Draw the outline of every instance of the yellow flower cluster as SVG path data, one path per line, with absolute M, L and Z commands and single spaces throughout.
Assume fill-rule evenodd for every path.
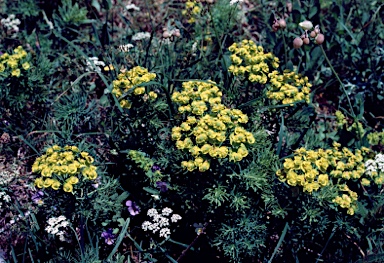
M 350 190 L 347 185 L 343 184 L 345 185 L 339 185 L 339 191 L 343 192 L 347 192 L 340 195 L 342 196 L 338 196 L 331 201 L 338 205 L 342 208 L 347 209 L 347 213 L 351 215 L 353 215 L 357 209 L 357 202 L 358 196 L 356 192 Z
M 373 132 L 367 135 L 367 139 L 370 145 L 378 145 L 380 144 L 384 145 L 384 132 Z
M 134 150 L 130 150 L 128 153 L 128 157 L 133 160 L 133 161 L 139 165 L 139 167 L 145 171 L 149 171 L 152 167 L 154 165 L 154 161 L 150 158 L 145 156 L 146 155 L 142 152 Z
M 280 169 L 276 173 L 279 179 L 291 186 L 302 186 L 304 192 L 311 193 L 334 182 L 338 185 L 345 185 L 340 182 L 352 180 L 355 181 L 359 180 L 363 182 L 364 178 L 361 178 L 365 172 L 364 157 L 370 150 L 364 147 L 354 153 L 347 148 L 339 149 L 340 143 L 333 142 L 333 149 L 306 150 L 304 147 L 296 150 L 293 158 L 288 158 L 283 162 L 284 169 Z M 342 187 L 352 201 L 347 205 L 349 199 L 344 196 L 345 194 L 334 199 L 333 202 L 348 210 L 348 214 L 353 214 L 357 208 L 356 204 L 357 194 L 344 186 Z
M 94 162 L 94 158 L 90 156 L 88 152 L 82 152 L 75 146 L 68 146 L 62 147 L 55 145 L 52 147 L 47 149 L 45 154 L 36 159 L 32 167 L 32 172 L 40 174 L 42 176 L 35 179 L 34 184 L 39 188 L 48 188 L 50 187 L 55 190 L 58 190 L 62 184 L 64 192 L 73 192 L 73 186 L 79 182 L 80 174 L 85 178 L 83 179 L 93 180 L 97 178 L 97 167 L 91 164 Z
M 27 53 L 23 48 L 22 46 L 19 46 L 13 50 L 13 54 L 11 54 L 5 53 L 0 56 L 0 73 L 4 73 L 3 72 L 7 73 L 9 71 L 11 76 L 18 77 L 21 75 L 21 69 L 26 70 L 30 69 L 30 64 L 26 60 L 28 54 Z
M 304 101 L 309 102 L 309 97 L 311 85 L 308 81 L 308 77 L 303 77 L 299 74 L 286 70 L 281 74 L 276 70 L 279 66 L 279 59 L 271 53 L 265 53 L 263 47 L 256 45 L 252 40 L 243 40 L 242 42 L 233 44 L 229 47 L 229 51 L 233 54 L 230 56 L 232 64 L 227 70 L 237 76 L 247 76 L 248 80 L 253 83 L 268 84 L 269 89 L 266 93 L 268 98 L 284 104 L 291 104 L 297 101 L 306 100 Z
M 185 4 L 185 8 L 186 9 L 182 10 L 182 15 L 186 16 L 188 18 L 187 22 L 191 24 L 195 22 L 198 15 L 200 14 L 201 10 L 202 9 L 200 4 L 195 0 L 187 0 L 187 1 Z
M 343 125 L 348 123 L 347 122 L 345 115 L 340 111 L 336 111 L 335 114 L 337 125 L 340 127 L 345 126 Z
M 303 77 L 299 74 L 288 70 L 284 70 L 283 74 L 277 73 L 279 72 L 275 70 L 268 74 L 270 86 L 269 90 L 266 93 L 267 97 L 272 100 L 279 101 L 283 104 L 292 104 L 298 101 L 305 101 L 309 104 L 310 98 L 309 96 L 311 91 L 310 89 L 312 85 L 308 81 L 308 77 Z
M 252 133 L 245 130 L 240 124 L 244 124 L 248 122 L 248 117 L 241 110 L 235 109 L 230 109 L 221 103 L 222 93 L 213 81 L 203 82 L 195 81 L 183 82 L 183 91 L 172 93 L 172 101 L 180 105 L 177 111 L 187 114 L 187 119 L 179 126 L 173 127 L 172 132 L 172 139 L 176 141 L 176 147 L 181 150 L 187 150 L 194 158 L 195 160 L 183 161 L 181 165 L 189 171 L 197 169 L 201 172 L 207 171 L 210 166 L 209 158 L 219 158 L 223 159 L 228 157 L 229 161 L 238 162 L 248 155 L 248 151 L 246 145 L 253 144 L 255 139 Z
M 144 83 L 149 82 L 156 78 L 156 74 L 148 72 L 148 70 L 140 66 L 136 66 L 130 70 L 123 72 L 118 75 L 117 80 L 113 80 L 113 86 L 112 93 L 118 98 L 122 97 L 124 93 L 126 93 L 132 90 L 134 95 L 143 95 L 146 91 L 145 87 L 140 87 L 139 85 Z M 125 99 L 120 100 L 120 104 L 122 108 L 126 108 L 130 109 L 132 105 L 131 100 L 123 98 Z M 150 91 L 147 96 L 152 100 L 156 99 L 157 95 L 154 91 Z

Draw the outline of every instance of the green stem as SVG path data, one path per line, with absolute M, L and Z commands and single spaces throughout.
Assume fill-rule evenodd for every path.
M 288 59 L 287 52 L 287 46 L 285 36 L 285 30 L 282 30 L 283 41 L 284 47 L 284 54 L 285 64 L 285 68 L 287 68 Z
M 208 10 L 211 18 L 212 20 L 213 27 L 215 34 L 215 35 L 218 40 L 219 48 L 220 46 L 219 52 L 221 56 L 223 59 L 223 63 L 225 67 L 225 71 L 226 69 L 227 71 L 228 67 L 225 60 L 223 52 L 223 49 L 221 41 L 221 37 L 219 38 L 216 26 L 210 9 L 208 5 Z
M 326 60 L 332 71 L 336 77 L 341 86 L 343 91 L 347 98 L 348 103 L 351 110 L 351 113 L 355 120 L 356 116 L 353 109 L 350 99 L 345 89 L 345 87 L 343 83 L 339 77 L 331 63 L 324 50 L 322 45 L 320 45 L 321 50 Z

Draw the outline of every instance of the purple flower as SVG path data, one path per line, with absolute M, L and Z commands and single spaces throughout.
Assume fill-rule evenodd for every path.
M 126 200 L 126 205 L 128 208 L 129 213 L 133 216 L 137 215 L 138 213 L 139 215 L 140 210 L 139 208 L 133 201 L 129 200 L 127 202 Z
M 155 165 L 153 165 L 151 169 L 153 173 L 154 172 L 162 170 L 161 169 L 159 166 Z
M 105 243 L 109 245 L 112 245 L 115 241 L 115 235 L 114 235 L 112 230 L 110 227 L 108 230 L 103 232 L 101 236 L 104 238 L 105 238 Z
M 33 202 L 40 205 L 44 203 L 43 199 L 42 198 L 44 195 L 45 194 L 41 191 L 36 192 L 34 195 L 33 194 L 31 198 Z
M 168 186 L 167 183 L 159 181 L 157 182 L 156 183 L 158 189 L 159 187 L 160 191 L 161 192 L 166 192 L 168 190 Z

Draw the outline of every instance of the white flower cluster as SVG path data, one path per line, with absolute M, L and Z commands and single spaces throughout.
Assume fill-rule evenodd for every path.
M 132 40 L 135 41 L 137 41 L 150 38 L 151 34 L 148 32 L 139 32 L 132 36 Z
M 230 2 L 230 6 L 234 5 L 235 4 L 244 2 L 244 0 L 231 0 Z
M 167 227 L 171 224 L 169 222 L 170 220 L 173 224 L 174 223 L 183 218 L 180 215 L 176 214 L 171 215 L 173 211 L 171 208 L 165 207 L 167 208 L 162 209 L 162 211 L 160 215 L 157 210 L 154 208 L 148 210 L 147 215 L 152 218 L 152 222 L 147 221 L 143 222 L 142 227 L 143 230 L 145 231 L 149 230 L 155 233 L 159 230 L 159 236 L 162 237 L 167 238 L 170 236 L 171 232 L 169 228 Z M 172 217 L 168 218 L 167 217 L 171 216 Z
M 131 44 L 127 44 L 125 45 L 121 45 L 117 48 L 121 51 L 124 52 L 129 52 L 130 49 L 134 47 L 135 46 Z
M 67 221 L 65 216 L 62 215 L 60 216 L 56 218 L 56 217 L 49 218 L 47 222 L 49 224 L 48 225 L 45 229 L 48 233 L 54 235 L 59 236 L 59 239 L 62 241 L 66 241 L 65 234 L 66 232 L 59 228 L 65 228 L 70 224 L 69 221 Z
M 9 203 L 11 201 L 11 197 L 5 192 L 4 191 L 0 191 L 0 210 L 3 210 L 3 200 L 5 205 L 5 203 Z
M 0 169 L 2 169 L 0 172 L 0 186 L 5 186 L 9 184 L 12 180 L 18 177 L 19 177 L 20 173 L 18 169 L 16 168 L 18 168 L 17 164 L 13 164 L 10 168 L 10 171 L 6 170 L 2 167 L 0 165 Z
M 105 65 L 106 64 L 102 61 L 99 61 L 97 57 L 89 57 L 87 61 L 86 62 L 86 71 L 92 71 L 101 72 L 101 70 L 100 66 L 104 67 Z M 92 60 L 93 64 L 91 62 Z
M 374 159 L 367 160 L 365 163 L 365 168 L 366 168 L 365 172 L 370 176 L 377 175 L 378 172 L 384 172 L 384 155 L 382 154 L 377 154 Z
M 14 14 L 12 14 L 7 17 L 9 18 L 4 19 L 4 18 L 0 21 L 3 26 L 7 28 L 7 30 L 11 30 L 12 31 L 16 33 L 11 37 L 15 37 L 17 32 L 19 32 L 19 27 L 17 26 L 21 24 L 21 22 L 20 20 L 16 18 Z

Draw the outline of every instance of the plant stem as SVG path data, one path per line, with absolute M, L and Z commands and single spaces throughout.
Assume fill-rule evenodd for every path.
M 320 45 L 321 50 L 326 60 L 332 71 L 336 77 L 341 86 L 343 91 L 347 98 L 348 103 L 351 111 L 351 113 L 355 120 L 356 116 L 353 109 L 350 99 L 345 89 L 345 87 L 331 63 L 329 59 L 326 54 L 322 45 Z
M 287 68 L 288 59 L 287 52 L 287 46 L 285 36 L 285 30 L 282 30 L 282 34 L 284 47 L 284 54 L 285 64 L 285 68 Z

